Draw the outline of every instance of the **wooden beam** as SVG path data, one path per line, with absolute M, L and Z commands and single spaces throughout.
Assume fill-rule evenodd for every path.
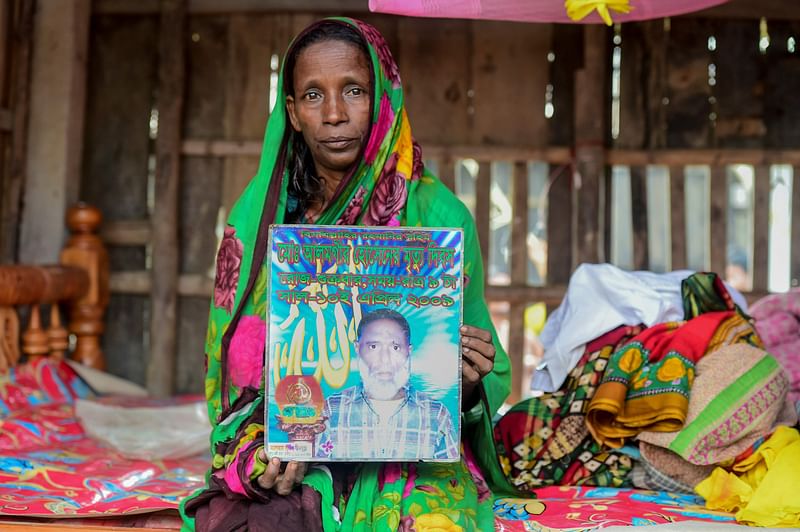
M 649 241 L 648 224 L 647 201 L 647 171 L 646 167 L 636 166 L 630 167 L 630 179 L 632 214 L 633 238 L 633 268 L 640 270 L 645 270 L 649 269 Z
M 152 234 L 152 228 L 149 220 L 125 220 L 123 221 L 117 221 L 107 222 L 104 226 L 101 232 L 101 237 L 105 244 L 109 246 L 135 246 L 139 245 L 143 246 L 149 244 Z
M 518 286 L 527 286 L 527 273 L 529 260 L 527 251 L 528 221 L 528 179 L 527 164 L 523 162 L 516 162 L 513 168 L 512 188 L 513 194 L 512 203 L 511 252 L 511 283 Z M 520 301 L 511 304 L 509 308 L 509 330 L 508 353 L 511 362 L 512 372 L 512 385 L 511 392 L 507 401 L 513 405 L 520 399 L 523 387 L 525 348 L 525 327 L 524 318 L 526 306 L 525 302 Z
M 63 241 L 63 223 L 68 207 L 77 201 L 81 178 L 89 32 L 91 0 L 75 0 L 68 2 L 36 2 L 32 75 L 30 86 L 30 108 L 24 194 L 24 205 L 20 230 L 19 257 L 21 262 L 55 261 Z
M 447 188 L 455 192 L 455 164 L 453 159 L 448 156 L 438 160 L 438 170 L 439 174 L 438 177 Z
M 782 164 L 800 165 L 800 150 L 791 149 L 686 149 L 640 150 L 628 150 L 614 149 L 607 152 L 607 163 L 613 165 L 629 165 L 633 166 L 658 165 L 674 166 L 679 165 L 702 165 L 715 166 L 737 164 L 759 165 Z
M 187 11 L 191 14 L 226 14 L 240 12 L 281 12 L 348 13 L 369 13 L 367 0 L 226 0 L 222 2 L 218 0 L 188 0 Z M 95 0 L 94 12 L 98 14 L 111 15 L 131 15 L 154 14 L 159 12 L 160 0 Z
M 143 271 L 129 271 L 115 272 L 110 275 L 109 287 L 112 292 L 117 294 L 148 295 L 152 290 L 151 272 L 142 270 Z M 213 280 L 205 275 L 193 274 L 180 274 L 177 279 L 177 292 L 178 296 L 210 298 L 213 294 Z
M 726 166 L 716 166 L 711 168 L 710 183 L 710 270 L 724 277 L 725 269 L 727 262 L 727 207 L 728 201 L 727 170 Z
M 755 167 L 754 200 L 753 210 L 754 216 L 753 249 L 753 259 L 751 267 L 752 275 L 752 290 L 766 292 L 768 285 L 769 253 L 769 222 L 770 200 L 770 168 L 764 165 Z
M 423 156 L 427 158 L 452 159 L 467 158 L 492 161 L 499 160 L 515 161 L 520 160 L 532 160 L 548 162 L 555 164 L 565 164 L 571 162 L 572 158 L 570 148 L 564 147 L 534 148 L 521 146 L 477 145 L 455 145 L 449 146 L 430 144 L 424 144 L 423 149 Z M 255 140 L 191 139 L 187 139 L 182 142 L 182 154 L 186 156 L 221 157 L 244 156 L 259 157 L 264 143 L 260 140 Z
M 599 210 L 600 181 L 605 171 L 605 145 L 607 117 L 606 108 L 606 42 L 607 30 L 604 26 L 586 25 L 584 29 L 584 67 L 576 72 L 576 87 L 585 88 L 576 92 L 575 111 L 575 156 L 579 185 L 577 189 L 577 204 L 581 207 L 572 215 L 577 217 L 576 222 L 577 237 L 574 243 L 576 247 L 574 257 L 578 264 L 583 262 L 598 263 L 600 252 L 600 236 L 599 231 L 601 214 Z
M 475 220 L 484 269 L 484 280 L 486 280 L 488 273 L 488 257 L 490 242 L 491 180 L 491 162 L 482 160 L 479 164 L 475 188 Z
M 26 154 L 32 43 L 35 0 L 22 0 L 16 28 L 12 36 L 13 47 L 16 52 L 13 58 L 14 79 L 11 97 L 14 114 L 12 127 L 14 131 L 11 141 L 10 163 L 7 167 L 7 176 L 0 185 L 3 189 L 0 225 L 2 232 L 0 236 L 0 261 L 9 262 L 17 260 L 20 214 L 25 174 L 25 162 Z
M 687 267 L 687 259 L 686 242 L 687 238 L 686 225 L 685 198 L 685 171 L 683 166 L 670 166 L 670 215 L 671 237 L 671 266 L 672 270 L 683 269 Z
M 794 165 L 793 170 L 791 221 L 791 286 L 796 287 L 800 286 L 800 165 Z
M 796 149 L 611 149 L 606 151 L 606 162 L 610 165 L 644 166 L 649 165 L 710 165 L 747 164 L 751 165 L 768 164 L 787 164 L 800 165 L 800 150 Z M 485 161 L 540 161 L 555 164 L 570 164 L 574 160 L 569 147 L 530 148 L 519 146 L 465 145 L 451 146 L 428 144 L 423 147 L 424 156 L 428 158 L 469 158 Z M 182 142 L 182 154 L 186 156 L 215 157 L 246 156 L 259 157 L 263 145 L 261 140 L 234 141 L 220 140 L 187 139 Z
M 173 393 L 176 367 L 177 339 L 177 283 L 179 268 L 178 210 L 180 206 L 179 190 L 181 149 L 181 133 L 185 70 L 185 44 L 184 33 L 186 0 L 164 0 L 161 13 L 161 26 L 159 32 L 159 71 L 158 94 L 159 128 L 156 149 L 155 203 L 152 216 L 152 267 L 150 345 L 150 358 L 148 362 L 146 380 L 148 391 L 155 396 L 168 396 Z
M 8 109 L 0 109 L 0 131 L 13 131 L 13 113 Z

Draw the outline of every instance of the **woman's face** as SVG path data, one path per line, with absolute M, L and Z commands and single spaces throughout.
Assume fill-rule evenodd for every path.
M 308 45 L 296 58 L 293 76 L 294 96 L 287 96 L 286 103 L 288 113 L 293 129 L 302 134 L 311 152 L 319 176 L 338 183 L 358 158 L 365 143 L 371 121 L 371 101 L 370 94 L 371 76 L 366 56 L 356 45 L 338 40 L 329 40 Z

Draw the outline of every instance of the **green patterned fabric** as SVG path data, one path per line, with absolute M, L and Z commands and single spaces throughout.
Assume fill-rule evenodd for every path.
M 463 228 L 465 240 L 464 323 L 492 331 L 496 353 L 494 372 L 483 379 L 480 404 L 464 415 L 463 430 L 481 463 L 497 461 L 492 443 L 490 417 L 498 409 L 510 390 L 510 364 L 496 336 L 484 298 L 483 267 L 474 223 L 468 210 L 437 178 L 423 170 L 421 151 L 412 138 L 397 67 L 382 36 L 371 26 L 351 19 L 334 18 L 319 22 L 349 25 L 361 35 L 369 51 L 373 75 L 373 120 L 365 152 L 338 195 L 315 222 L 319 224 L 390 225 Z M 263 376 L 253 379 L 246 368 L 237 366 L 243 347 L 265 327 L 265 258 L 268 225 L 285 221 L 289 172 L 287 164 L 293 149 L 285 107 L 279 104 L 269 118 L 258 171 L 231 211 L 217 258 L 217 274 L 206 343 L 207 376 L 205 386 L 212 426 L 211 445 L 213 464 L 208 481 L 225 482 L 234 493 L 251 493 L 247 477 L 237 490 L 237 472 L 248 471 L 238 458 L 263 443 Z M 492 500 L 476 467 L 463 461 L 455 464 L 385 465 L 372 464 L 359 467 L 349 495 L 335 501 L 330 474 L 311 467 L 304 482 L 322 495 L 322 514 L 325 531 L 396 530 L 401 524 L 451 521 L 454 528 L 440 527 L 445 530 L 493 530 Z M 182 506 L 186 530 L 194 530 L 194 518 L 186 514 L 186 500 Z M 277 101 L 285 101 L 281 71 Z M 340 506 L 341 524 L 334 521 L 333 505 Z

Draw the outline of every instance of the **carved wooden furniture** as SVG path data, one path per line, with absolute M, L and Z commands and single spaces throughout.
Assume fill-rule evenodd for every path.
M 59 265 L 0 265 L 0 371 L 4 371 L 26 357 L 64 357 L 69 353 L 72 358 L 93 368 L 104 369 L 104 362 L 100 341 L 104 329 L 103 316 L 109 299 L 108 278 L 108 254 L 97 233 L 102 218 L 98 209 L 81 203 L 68 211 L 67 224 L 71 235 L 61 255 Z M 28 319 L 20 319 L 20 314 L 26 315 Z

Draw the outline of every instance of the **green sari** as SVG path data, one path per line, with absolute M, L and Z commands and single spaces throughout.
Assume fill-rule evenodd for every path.
M 372 464 L 354 465 L 345 490 L 334 493 L 335 477 L 329 469 L 311 467 L 302 484 L 319 494 L 323 531 L 410 530 L 494 530 L 491 494 L 476 463 L 496 462 L 490 420 L 510 390 L 510 366 L 491 321 L 484 297 L 484 273 L 474 222 L 466 207 L 435 177 L 423 169 L 420 147 L 412 139 L 397 67 L 382 36 L 371 26 L 351 19 L 333 18 L 311 25 L 298 38 L 322 23 L 350 25 L 363 39 L 369 52 L 373 77 L 373 117 L 369 138 L 362 156 L 329 205 L 314 223 L 399 226 L 462 227 L 465 236 L 464 323 L 491 331 L 496 351 L 494 371 L 483 379 L 478 404 L 463 415 L 464 450 L 461 463 Z M 232 209 L 217 258 L 217 274 L 206 343 L 206 396 L 213 427 L 211 438 L 212 467 L 207 476 L 207 485 L 221 486 L 226 496 L 259 499 L 256 477 L 266 468 L 257 457 L 257 450 L 263 447 L 264 413 L 263 353 L 265 337 L 265 258 L 268 224 L 284 222 L 287 210 L 289 173 L 286 162 L 292 155 L 292 135 L 284 105 L 277 105 L 269 119 L 258 171 Z M 194 530 L 196 513 L 192 506 L 203 496 L 203 490 L 180 504 L 186 530 Z M 277 102 L 285 101 L 282 71 Z M 488 479 L 507 487 L 504 477 Z

